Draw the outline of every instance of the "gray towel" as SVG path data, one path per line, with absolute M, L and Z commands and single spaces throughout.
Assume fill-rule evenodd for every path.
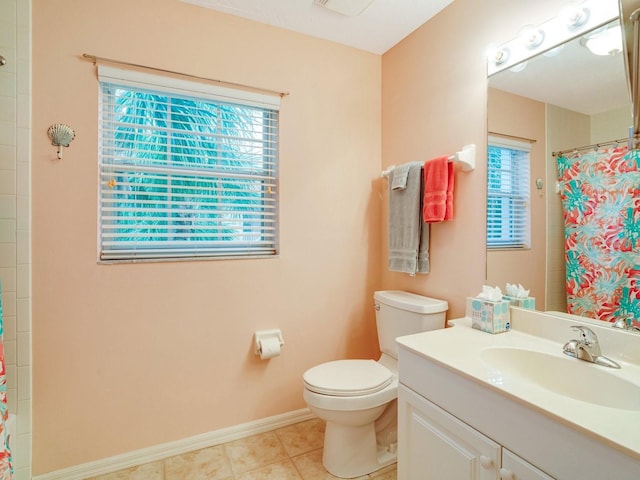
M 405 189 L 393 189 L 395 168 L 389 173 L 389 270 L 408 273 L 412 275 L 429 272 L 429 258 L 428 254 L 429 238 L 429 224 L 422 222 L 422 162 L 411 162 L 409 166 Z M 403 170 L 399 170 L 400 174 L 404 175 Z
M 389 177 L 389 181 L 391 185 L 391 190 L 404 190 L 407 185 L 409 171 L 412 165 L 411 163 L 407 163 L 392 169 L 393 175 Z

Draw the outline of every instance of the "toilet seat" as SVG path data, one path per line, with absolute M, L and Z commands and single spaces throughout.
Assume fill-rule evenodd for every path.
M 306 371 L 303 376 L 305 387 L 310 391 L 318 394 L 339 397 L 351 397 L 369 395 L 382 391 L 392 383 L 394 376 L 390 370 L 374 360 L 338 360 L 321 364 Z

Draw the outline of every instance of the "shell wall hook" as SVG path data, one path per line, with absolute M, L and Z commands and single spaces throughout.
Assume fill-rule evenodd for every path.
M 58 146 L 58 151 L 57 153 L 58 159 L 62 159 L 62 151 L 63 147 L 68 147 L 70 143 L 75 137 L 75 131 L 69 126 L 65 124 L 55 124 L 50 126 L 47 132 L 53 146 Z

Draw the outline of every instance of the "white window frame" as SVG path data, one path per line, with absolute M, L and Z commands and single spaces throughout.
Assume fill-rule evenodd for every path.
M 490 136 L 488 140 L 488 146 L 515 152 L 515 158 L 511 159 L 510 164 L 505 164 L 503 168 L 497 169 L 492 168 L 488 149 L 487 158 L 487 249 L 523 249 L 530 248 L 531 202 L 530 198 L 531 144 L 529 143 L 501 137 Z
M 279 97 L 154 74 L 99 65 L 100 109 L 98 224 L 98 258 L 99 262 L 272 257 L 278 255 L 278 127 Z M 243 120 L 231 125 L 243 128 L 222 130 L 215 123 L 214 114 L 190 113 L 192 121 L 180 123 L 169 112 L 163 122 L 139 123 L 127 119 L 136 117 L 118 103 L 123 93 L 132 91 L 151 95 L 157 99 L 155 112 L 169 111 L 177 105 L 203 105 L 189 112 L 225 111 Z M 198 118 L 207 124 L 200 130 L 190 129 Z M 149 140 L 160 145 L 161 153 L 151 152 Z M 216 147 L 193 149 L 190 145 L 214 145 Z

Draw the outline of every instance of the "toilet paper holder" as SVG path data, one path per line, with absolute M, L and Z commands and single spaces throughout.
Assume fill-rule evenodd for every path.
M 255 355 L 261 355 L 261 344 L 267 340 L 273 339 L 277 339 L 280 345 L 280 346 L 284 346 L 284 342 L 281 330 L 279 329 L 270 329 L 266 330 L 262 330 L 254 332 L 254 351 Z

